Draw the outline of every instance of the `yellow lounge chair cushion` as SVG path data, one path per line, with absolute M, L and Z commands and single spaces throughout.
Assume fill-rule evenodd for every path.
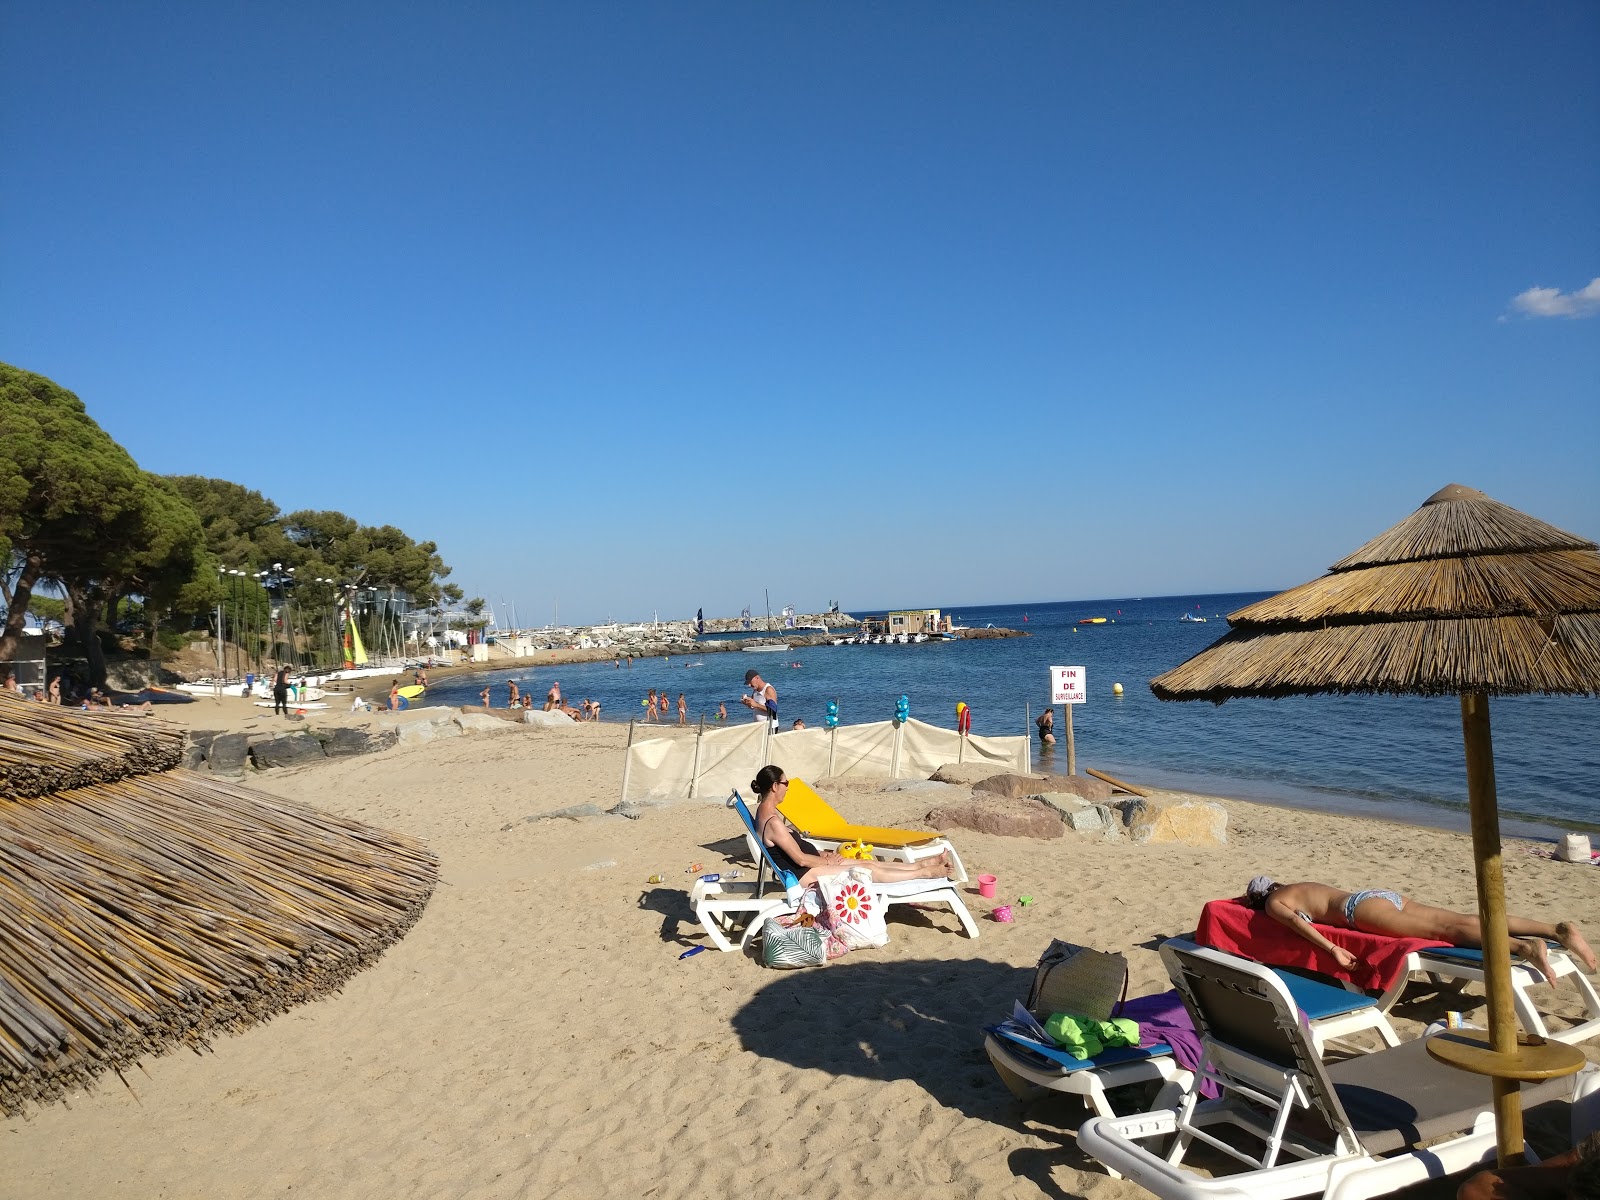
M 791 777 L 785 796 L 779 807 L 779 812 L 803 834 L 831 841 L 848 841 L 859 840 L 879 846 L 906 847 L 938 839 L 944 836 L 940 832 L 897 829 L 856 825 L 847 821 L 804 781 Z

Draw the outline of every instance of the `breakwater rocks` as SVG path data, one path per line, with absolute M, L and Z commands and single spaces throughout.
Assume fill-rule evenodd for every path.
M 264 733 L 193 731 L 188 735 L 182 766 L 192 770 L 204 770 L 216 775 L 240 776 L 249 768 L 262 769 L 297 766 L 312 762 L 384 750 L 396 744 L 399 736 L 394 729 L 369 730 L 349 727 Z
M 934 773 L 933 780 L 951 784 L 970 783 L 971 801 L 940 806 L 926 814 L 926 823 L 934 829 L 961 828 L 1003 836 L 1055 839 L 1074 833 L 1109 842 L 1126 839 L 1136 844 L 1174 843 L 1198 847 L 1226 845 L 1228 816 L 1224 806 L 1211 801 L 1152 793 L 1143 797 L 1115 796 L 1110 785 L 1095 777 L 1025 776 L 1007 773 L 989 774 L 974 779 L 986 769 L 969 764 L 949 765 Z

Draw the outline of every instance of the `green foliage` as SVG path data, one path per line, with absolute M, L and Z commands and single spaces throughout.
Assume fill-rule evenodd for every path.
M 429 606 L 441 593 L 443 579 L 451 571 L 438 554 L 438 546 L 431 541 L 417 542 L 395 526 L 365 527 L 340 512 L 303 510 L 284 517 L 284 533 L 295 548 L 298 583 L 303 590 L 321 576 L 370 588 L 391 589 L 408 594 L 416 605 Z
M 442 580 L 450 573 L 433 542 L 417 542 L 395 526 L 365 527 L 343 513 L 307 510 L 283 516 L 270 498 L 231 482 L 196 476 L 158 477 L 147 473 L 90 418 L 80 398 L 40 376 L 0 363 L 0 566 L 10 564 L 16 578 L 0 643 L 0 658 L 15 644 L 36 583 L 58 582 L 68 599 L 45 605 L 64 619 L 70 615 L 75 633 L 89 655 L 95 682 L 104 682 L 95 625 L 121 599 L 141 597 L 155 647 L 169 648 L 162 623 L 187 624 L 221 603 L 243 628 L 266 629 L 270 601 L 255 573 L 282 564 L 271 586 L 285 589 L 299 609 L 331 608 L 347 584 L 406 593 L 417 607 L 459 602 L 462 590 Z M 245 576 L 226 576 L 224 569 L 243 569 Z
M 26 611 L 35 617 L 41 624 L 47 621 L 65 622 L 65 602 L 57 598 L 35 594 L 27 602 Z
M 107 545 L 132 545 L 141 530 L 146 479 L 130 456 L 90 418 L 80 399 L 46 378 L 0 363 L 0 536 L 14 552 L 38 551 L 48 561 L 50 575 L 81 574 Z
M 46 378 L 0 363 L 0 541 L 20 567 L 4 633 L 0 637 L 0 657 L 8 655 L 15 644 L 33 588 L 42 578 L 58 581 L 67 593 L 73 624 L 89 656 L 92 682 L 104 682 L 104 665 L 94 627 L 109 598 L 123 594 L 137 575 L 151 581 L 190 571 L 200 549 L 198 520 L 184 501 L 157 485 L 89 416 L 80 399 Z
M 275 503 L 258 492 L 228 481 L 188 475 L 167 477 L 168 481 L 192 506 L 200 519 L 207 549 L 215 560 L 226 567 L 260 570 L 279 562 L 295 566 L 294 547 L 285 534 L 279 509 Z

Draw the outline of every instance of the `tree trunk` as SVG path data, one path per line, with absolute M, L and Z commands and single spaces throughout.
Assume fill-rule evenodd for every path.
M 42 555 L 36 551 L 30 551 L 24 556 L 22 569 L 7 602 L 7 615 L 3 629 L 0 633 L 0 661 L 9 661 L 15 657 L 25 622 L 28 602 L 42 571 Z
M 90 686 L 106 689 L 107 684 L 107 667 L 102 647 L 96 634 L 98 610 L 97 597 L 80 585 L 67 582 L 65 588 L 72 628 L 87 660 Z

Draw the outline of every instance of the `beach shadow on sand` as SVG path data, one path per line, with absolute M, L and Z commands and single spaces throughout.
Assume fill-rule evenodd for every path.
M 770 979 L 733 1017 L 733 1027 L 744 1049 L 798 1067 L 877 1080 L 912 1079 L 942 1104 L 974 1116 L 1010 1123 L 1006 1116 L 1015 1103 L 982 1052 L 981 1022 L 1005 1015 L 1014 996 L 1026 994 L 1032 971 L 982 959 L 873 961 L 865 951 L 825 967 L 763 974 Z
M 1044 1196 L 1069 1197 L 1053 1176 L 1064 1167 L 1103 1175 L 1104 1169 L 1081 1152 L 1072 1133 L 1088 1113 L 1079 1097 L 1052 1094 L 1023 1104 L 1004 1086 L 984 1052 L 982 1025 L 1006 1015 L 1014 998 L 1026 996 L 1033 970 L 983 959 L 871 961 L 866 951 L 824 968 L 776 973 L 735 1015 L 732 1023 L 743 1049 L 795 1066 L 874 1080 L 910 1079 L 944 1107 L 1053 1143 L 1046 1147 L 1017 1148 L 1008 1157 L 1014 1174 L 1034 1182 Z

